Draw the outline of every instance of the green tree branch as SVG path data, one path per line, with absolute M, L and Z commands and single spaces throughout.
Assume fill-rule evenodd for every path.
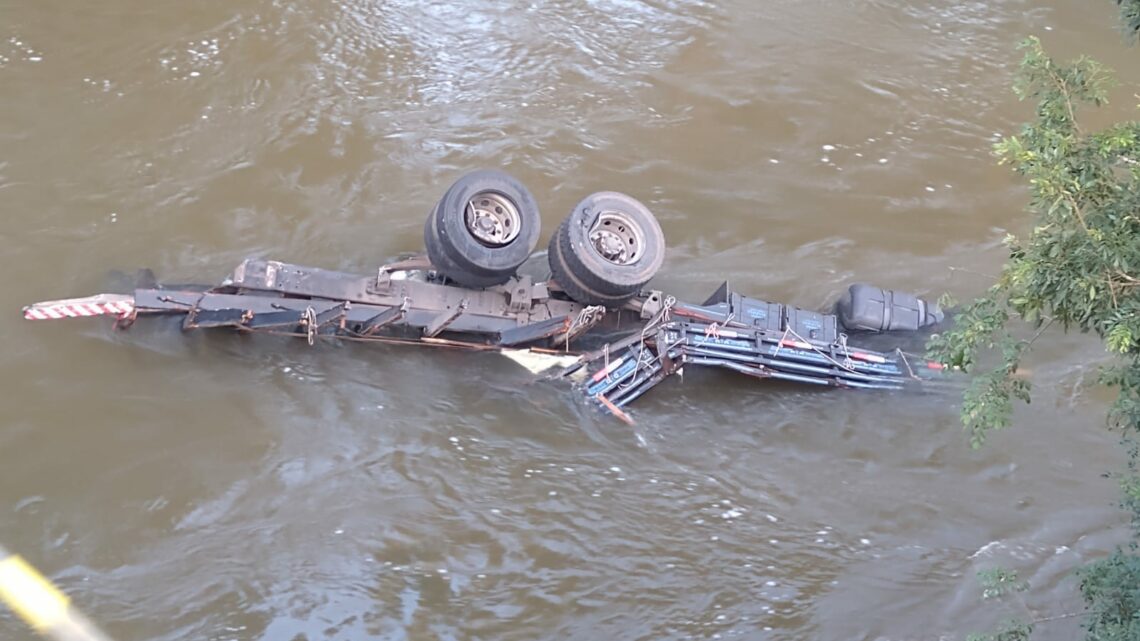
M 1031 387 L 1018 373 L 1024 356 L 1051 325 L 1096 335 L 1114 361 L 1100 372 L 1099 382 L 1118 392 L 1106 419 L 1119 432 L 1129 455 L 1127 470 L 1120 477 L 1123 507 L 1131 513 L 1135 537 L 1129 547 L 1086 565 L 1078 572 L 1085 612 L 1033 619 L 1022 603 L 1022 618 L 1005 621 L 995 632 L 969 638 L 988 641 L 1027 641 L 1038 623 L 1082 614 L 1087 641 L 1140 641 L 1140 455 L 1140 286 L 1140 132 L 1140 123 L 1129 121 L 1087 134 L 1079 124 L 1081 108 L 1105 105 L 1113 79 L 1104 67 L 1085 57 L 1061 65 L 1048 56 L 1035 37 L 1021 43 L 1024 56 L 1013 88 L 1021 99 L 1035 101 L 1035 120 L 994 146 L 998 162 L 1027 179 L 1031 228 L 1021 237 L 1010 235 L 1005 241 L 1009 256 L 994 286 L 960 310 L 951 329 L 928 342 L 928 355 L 948 367 L 976 374 L 963 397 L 961 417 L 973 447 L 980 447 L 990 431 L 1010 426 L 1014 401 L 1030 402 Z M 994 570 L 981 574 L 985 598 L 999 598 L 1027 588 L 1007 570 Z M 1140 39 L 1140 0 L 1117 0 L 1126 34 L 1133 41 Z M 1037 331 L 1029 339 L 1020 339 L 1014 334 L 1027 325 Z

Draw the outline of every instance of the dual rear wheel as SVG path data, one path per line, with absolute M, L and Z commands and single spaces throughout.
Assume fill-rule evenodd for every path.
M 642 203 L 627 195 L 616 192 L 598 192 L 584 198 L 562 222 L 549 241 L 548 258 L 553 278 L 568 296 L 579 303 L 612 307 L 620 306 L 640 292 L 662 265 L 664 257 L 664 235 L 656 219 Z
M 434 267 L 449 279 L 466 287 L 483 288 L 507 282 L 536 247 L 541 225 L 539 209 L 531 193 L 519 181 L 499 170 L 482 170 L 463 175 L 445 193 L 425 222 L 425 248 Z M 550 238 L 548 259 L 554 281 L 573 300 L 582 304 L 618 307 L 637 295 L 659 269 L 664 259 L 665 238 L 658 222 L 648 208 L 634 198 L 618 192 L 595 192 L 579 202 Z
M 481 170 L 464 175 L 447 190 L 428 217 L 424 232 L 426 251 L 433 265 L 448 278 L 461 285 L 474 288 L 483 288 L 506 283 L 537 246 L 541 223 L 538 207 L 532 195 L 521 182 L 501 171 Z

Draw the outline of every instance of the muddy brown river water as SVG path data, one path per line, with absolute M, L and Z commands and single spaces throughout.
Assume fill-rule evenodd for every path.
M 931 295 L 978 293 L 1002 260 L 1001 237 L 1023 227 L 1024 188 L 989 156 L 989 144 L 1032 115 L 1008 90 L 1021 36 L 1037 33 L 1058 56 L 1090 53 L 1120 71 L 1127 90 L 1140 82 L 1140 53 L 1122 46 L 1112 3 L 1077 0 L 974 2 L 887 0 L 424 2 L 397 0 L 204 0 L 200 2 L 1 0 L 0 25 L 0 306 L 0 542 L 32 560 L 117 639 L 581 639 L 955 640 L 1006 615 L 980 604 L 975 572 L 998 563 L 1018 568 L 1034 587 L 1025 601 L 1037 617 L 1080 608 L 1072 570 L 1124 538 L 1114 483 L 1100 475 L 1122 463 L 1115 436 L 1101 429 L 1105 397 L 1082 387 L 1102 353 L 1093 340 L 1055 335 L 1033 359 L 1037 398 L 981 452 L 968 450 L 953 396 L 812 392 L 694 371 L 639 400 L 634 429 L 585 407 L 563 387 L 530 385 L 529 375 L 499 357 L 208 334 L 143 323 L 122 334 L 100 321 L 25 323 L 19 307 L 35 300 L 90 294 L 107 287 L 110 271 L 150 267 L 167 280 L 216 282 L 246 255 L 354 271 L 421 246 L 424 215 L 453 178 L 476 167 L 503 167 L 538 195 L 546 239 L 574 203 L 592 190 L 619 189 L 645 201 L 661 220 L 670 248 L 657 285 L 697 301 L 727 277 L 740 292 L 822 309 L 856 279 Z M 0 639 L 32 639 L 32 633 L 6 612 L 0 615 Z M 1041 626 L 1041 640 L 1073 639 L 1076 618 Z M 1124 89 L 1102 117 L 1124 117 L 1133 102 Z

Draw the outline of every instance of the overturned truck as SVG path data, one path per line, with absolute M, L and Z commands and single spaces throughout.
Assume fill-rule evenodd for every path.
M 943 322 L 943 313 L 936 305 L 911 295 L 861 284 L 851 286 L 831 314 L 812 311 L 741 295 L 723 284 L 703 303 L 688 303 L 648 286 L 664 260 L 665 238 L 653 214 L 633 197 L 613 191 L 586 196 L 559 225 L 547 247 L 549 278 L 536 278 L 518 269 L 534 254 L 541 226 L 535 198 L 518 180 L 498 170 L 483 170 L 466 174 L 453 183 L 429 214 L 424 231 L 425 252 L 380 266 L 375 273 L 360 275 L 261 259 L 246 259 L 218 285 L 163 285 L 145 277 L 132 292 L 34 303 L 23 309 L 25 319 L 41 320 L 108 315 L 124 330 L 144 315 L 181 315 L 184 330 L 212 328 L 294 335 L 314 344 L 321 339 L 414 344 L 500 352 L 553 378 L 568 380 L 587 397 L 624 420 L 630 420 L 623 408 L 686 366 L 719 367 L 757 378 L 851 389 L 900 389 L 939 377 L 941 366 L 900 350 L 878 351 L 851 344 L 848 337 L 866 333 L 911 332 Z

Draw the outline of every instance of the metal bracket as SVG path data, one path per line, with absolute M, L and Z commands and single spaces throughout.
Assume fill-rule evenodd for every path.
M 526 312 L 531 308 L 533 297 L 533 282 L 530 276 L 526 275 L 522 275 L 512 285 L 508 293 L 508 306 L 510 311 L 516 313 Z
M 356 333 L 361 336 L 371 336 L 387 326 L 402 321 L 405 317 L 410 305 L 409 299 L 405 298 L 403 302 L 400 306 L 393 307 L 379 313 L 360 324 L 356 329 Z
M 534 303 L 542 303 L 548 301 L 550 297 L 550 292 L 548 282 L 541 282 L 533 284 L 531 298 Z
M 570 316 L 564 316 L 505 330 L 499 333 L 498 344 L 508 346 L 523 344 L 546 338 L 555 337 L 565 334 L 572 326 L 574 319 Z
M 387 291 L 391 285 L 391 270 L 386 266 L 380 266 L 377 271 L 377 276 L 373 285 L 373 289 L 376 293 Z
M 346 316 L 349 303 L 343 302 L 318 313 L 313 306 L 307 307 L 301 319 L 301 324 L 305 332 L 309 345 L 313 345 L 318 333 L 323 326 L 334 323 L 339 326 Z
M 347 311 L 351 304 L 347 302 L 343 302 L 319 313 L 315 317 L 315 326 L 318 330 L 322 327 L 329 324 L 335 324 L 339 325 L 347 315 Z
M 279 311 L 256 313 L 247 324 L 247 328 L 255 330 L 265 330 L 284 327 L 293 328 L 300 324 L 305 311 L 298 310 L 283 309 Z
M 246 310 L 238 308 L 215 310 L 202 310 L 196 307 L 187 314 L 183 324 L 183 330 L 203 328 L 228 327 L 240 327 L 248 321 L 252 314 Z
M 435 317 L 424 329 L 424 337 L 435 337 L 444 330 L 458 318 L 468 308 L 468 301 L 465 297 L 453 310 L 448 310 Z
M 654 317 L 663 308 L 665 297 L 662 291 L 658 290 L 651 290 L 644 299 L 639 314 L 640 319 L 644 320 L 648 320 Z

